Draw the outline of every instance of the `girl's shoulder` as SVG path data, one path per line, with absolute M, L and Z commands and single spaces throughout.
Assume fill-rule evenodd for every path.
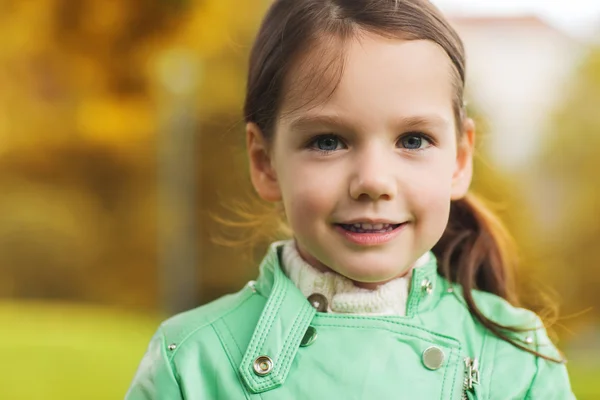
M 544 326 L 536 313 L 528 309 L 514 305 L 505 299 L 495 294 L 475 289 L 472 289 L 471 294 L 476 305 L 483 315 L 495 322 L 501 325 L 514 327 L 525 330 L 534 331 Z M 457 290 L 461 301 L 466 307 L 466 301 L 462 290 Z
M 448 284 L 448 289 L 433 313 L 431 324 L 449 336 L 461 339 L 465 353 L 478 359 L 481 375 L 478 389 L 483 398 L 494 398 L 493 393 L 502 392 L 505 382 L 512 382 L 515 388 L 529 388 L 525 391 L 514 392 L 511 398 L 539 399 L 537 398 L 568 399 L 574 398 L 571 391 L 564 357 L 549 337 L 547 330 L 541 318 L 534 312 L 525 308 L 515 306 L 501 297 L 491 293 L 472 289 L 471 294 L 475 303 L 481 314 L 498 324 L 509 327 L 516 328 L 516 332 L 504 331 L 515 343 L 532 351 L 526 351 L 502 339 L 483 326 L 468 308 L 462 287 L 455 284 Z M 548 358 L 561 362 L 550 361 L 534 353 L 540 354 Z
M 165 343 L 178 350 L 185 346 L 188 342 L 202 339 L 204 330 L 211 330 L 213 325 L 223 319 L 246 320 L 251 323 L 254 320 L 258 320 L 266 299 L 260 296 L 253 296 L 255 293 L 251 282 L 239 291 L 235 293 L 225 295 L 199 307 L 177 314 L 167 319 L 160 324 L 159 330 L 163 336 Z
M 264 306 L 265 298 L 254 295 L 255 291 L 248 285 L 237 293 L 226 295 L 202 306 L 174 315 L 160 324 L 150 342 L 125 399 L 139 399 L 158 398 L 181 399 L 183 393 L 179 383 L 187 381 L 188 388 L 193 394 L 203 393 L 212 386 L 201 379 L 184 379 L 182 374 L 193 374 L 196 369 L 204 371 L 228 371 L 229 362 L 224 354 L 224 343 L 229 343 L 230 348 L 237 348 L 236 342 L 242 343 L 243 339 L 249 335 L 244 330 L 253 329 Z M 237 323 L 232 330 L 233 321 Z M 232 394 L 237 388 L 231 388 Z M 205 398 L 218 398 L 209 396 Z
M 502 326 L 514 328 L 515 332 L 506 331 L 516 342 L 526 347 L 536 351 L 548 357 L 556 359 L 562 359 L 562 356 L 550 339 L 545 326 L 541 318 L 534 312 L 526 308 L 515 306 L 505 299 L 495 294 L 479 290 L 473 289 L 471 292 L 474 302 L 481 314 L 495 323 Z M 452 284 L 453 303 L 461 309 L 468 319 L 472 320 L 474 325 L 480 325 L 468 308 L 461 285 Z

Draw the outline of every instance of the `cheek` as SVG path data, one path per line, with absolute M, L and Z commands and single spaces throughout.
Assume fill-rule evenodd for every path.
M 305 225 L 316 218 L 321 218 L 328 215 L 335 207 L 336 202 L 340 194 L 340 184 L 335 185 L 336 180 L 332 179 L 327 179 L 327 175 L 318 170 L 306 166 L 301 167 L 295 167 L 291 161 L 286 168 L 285 174 L 281 175 L 281 183 L 283 200 L 289 222 L 294 226 L 299 227 Z
M 427 220 L 433 222 L 437 221 L 445 226 L 450 208 L 452 181 L 452 176 L 454 165 L 447 161 L 437 163 L 432 165 L 421 173 L 412 186 L 412 191 L 411 195 L 412 203 L 412 208 L 421 220 Z
M 415 193 L 413 206 L 415 211 L 419 214 L 420 219 L 426 219 L 430 220 L 435 219 L 446 218 L 449 212 L 450 204 L 450 185 L 442 185 L 438 182 L 432 182 L 431 184 L 420 186 L 418 193 Z

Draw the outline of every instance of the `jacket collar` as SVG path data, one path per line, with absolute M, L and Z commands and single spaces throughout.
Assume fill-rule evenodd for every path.
M 279 387 L 284 382 L 302 339 L 316 312 L 301 292 L 284 273 L 280 264 L 280 253 L 284 242 L 275 242 L 270 247 L 260 266 L 260 274 L 255 286 L 256 291 L 266 297 L 267 301 L 239 368 L 240 374 L 246 385 L 252 392 L 259 393 Z M 427 263 L 421 267 L 413 270 L 407 303 L 406 316 L 401 318 L 412 318 L 416 315 L 432 308 L 446 289 L 447 284 L 445 280 L 438 277 L 436 257 L 431 254 Z M 267 360 L 267 368 L 269 359 L 273 366 L 267 374 L 261 374 L 254 372 L 261 362 Z

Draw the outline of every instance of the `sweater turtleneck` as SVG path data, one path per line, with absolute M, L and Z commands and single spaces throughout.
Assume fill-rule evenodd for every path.
M 366 315 L 393 315 L 404 316 L 406 312 L 406 305 L 412 273 L 412 269 L 421 267 L 429 261 L 431 256 L 429 251 L 418 259 L 406 275 L 392 280 L 383 284 L 372 290 L 358 287 L 349 279 L 333 271 L 322 272 L 308 264 L 299 254 L 294 240 L 290 240 L 284 243 L 282 255 L 283 270 L 303 294 L 307 298 L 315 294 L 323 296 L 326 300 L 327 312 L 332 313 L 344 313 Z

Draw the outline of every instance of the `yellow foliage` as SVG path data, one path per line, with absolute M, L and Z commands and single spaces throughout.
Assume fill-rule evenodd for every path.
M 149 99 L 140 97 L 136 98 L 118 99 L 108 96 L 92 98 L 82 103 L 78 109 L 76 117 L 77 123 L 77 129 L 84 138 L 99 142 L 110 142 L 120 145 L 132 144 L 147 137 L 155 132 L 157 119 Z
M 238 44 L 237 40 L 243 33 L 247 33 L 248 29 L 255 30 L 266 7 L 266 2 L 257 1 L 217 0 L 203 2 L 201 6 L 195 5 L 185 19 L 183 27 L 175 40 L 177 44 L 196 50 L 201 57 L 206 58 L 214 57 L 224 50 L 231 51 L 231 47 Z M 241 38 L 249 42 L 248 37 Z

